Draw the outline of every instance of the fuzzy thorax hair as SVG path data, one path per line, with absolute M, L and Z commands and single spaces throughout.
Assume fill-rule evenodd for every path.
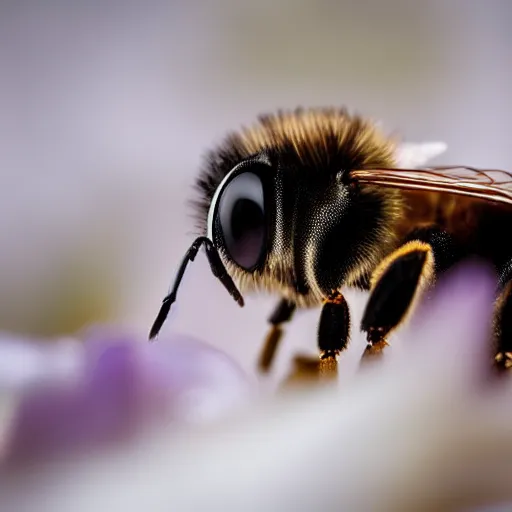
M 299 108 L 292 111 L 279 111 L 275 113 L 261 115 L 253 125 L 231 133 L 215 148 L 207 153 L 201 170 L 195 184 L 199 197 L 192 201 L 198 230 L 205 235 L 207 214 L 214 192 L 228 172 L 241 161 L 263 151 L 280 154 L 291 159 L 295 156 L 299 164 L 323 172 L 337 173 L 341 169 L 366 169 L 380 167 L 394 167 L 396 144 L 394 140 L 385 136 L 372 121 L 349 113 L 343 108 L 317 108 L 305 109 Z

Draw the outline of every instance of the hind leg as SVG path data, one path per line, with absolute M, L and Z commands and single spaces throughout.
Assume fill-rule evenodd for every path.
M 501 292 L 497 302 L 497 308 L 495 320 L 496 332 L 496 353 L 495 362 L 499 371 L 504 371 L 512 369 L 512 259 L 501 273 L 500 278 Z

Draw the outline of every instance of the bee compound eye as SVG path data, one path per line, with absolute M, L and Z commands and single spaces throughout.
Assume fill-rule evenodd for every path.
M 218 219 L 226 251 L 231 259 L 238 265 L 248 271 L 252 270 L 260 261 L 265 251 L 266 229 L 266 222 L 264 204 L 264 192 L 261 179 L 257 174 L 250 172 L 244 172 L 232 179 L 227 185 L 220 198 L 218 213 Z

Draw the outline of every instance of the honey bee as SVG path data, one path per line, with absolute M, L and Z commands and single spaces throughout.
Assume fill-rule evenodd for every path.
M 229 134 L 221 144 L 207 155 L 204 167 L 195 182 L 199 197 L 193 202 L 200 236 L 193 242 L 178 271 L 174 286 L 166 297 L 150 332 L 150 339 L 157 335 L 169 312 L 187 265 L 204 245 L 211 270 L 241 307 L 244 303 L 241 292 L 265 290 L 280 298 L 269 320 L 270 328 L 259 362 L 260 370 L 269 371 L 285 324 L 291 320 L 297 308 L 321 307 L 317 335 L 320 368 L 335 374 L 338 358 L 349 343 L 350 311 L 342 290 L 352 286 L 370 293 L 360 326 L 367 339 L 366 356 L 377 354 L 386 346 L 389 335 L 402 324 L 423 292 L 433 286 L 437 277 L 464 258 L 475 256 L 492 262 L 499 277 L 495 311 L 495 363 L 501 370 L 512 366 L 512 174 L 504 171 L 459 167 L 401 168 L 397 159 L 399 143 L 382 132 L 375 122 L 341 108 L 298 109 L 261 115 L 253 125 Z

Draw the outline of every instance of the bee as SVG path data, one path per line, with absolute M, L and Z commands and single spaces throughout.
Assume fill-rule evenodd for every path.
M 495 365 L 502 370 L 512 366 L 512 173 L 455 166 L 445 167 L 403 168 L 400 164 L 398 140 L 384 134 L 376 123 L 344 108 L 300 108 L 261 115 L 253 125 L 229 134 L 216 149 L 209 152 L 195 184 L 198 196 L 193 202 L 199 235 L 185 255 L 172 289 L 166 297 L 150 332 L 150 340 L 157 335 L 174 302 L 187 265 L 204 248 L 212 271 L 239 305 L 244 306 L 242 292 L 268 291 L 278 297 L 277 305 L 268 320 L 270 326 L 258 365 L 263 372 L 269 371 L 285 326 L 298 308 L 321 307 L 317 333 L 320 370 L 335 375 L 339 356 L 349 344 L 351 314 L 342 290 L 352 287 L 369 292 L 360 327 L 368 342 L 363 357 L 380 354 L 392 332 L 403 323 L 422 294 L 433 286 L 437 277 L 464 258 L 475 256 L 492 262 L 499 278 L 495 310 Z

